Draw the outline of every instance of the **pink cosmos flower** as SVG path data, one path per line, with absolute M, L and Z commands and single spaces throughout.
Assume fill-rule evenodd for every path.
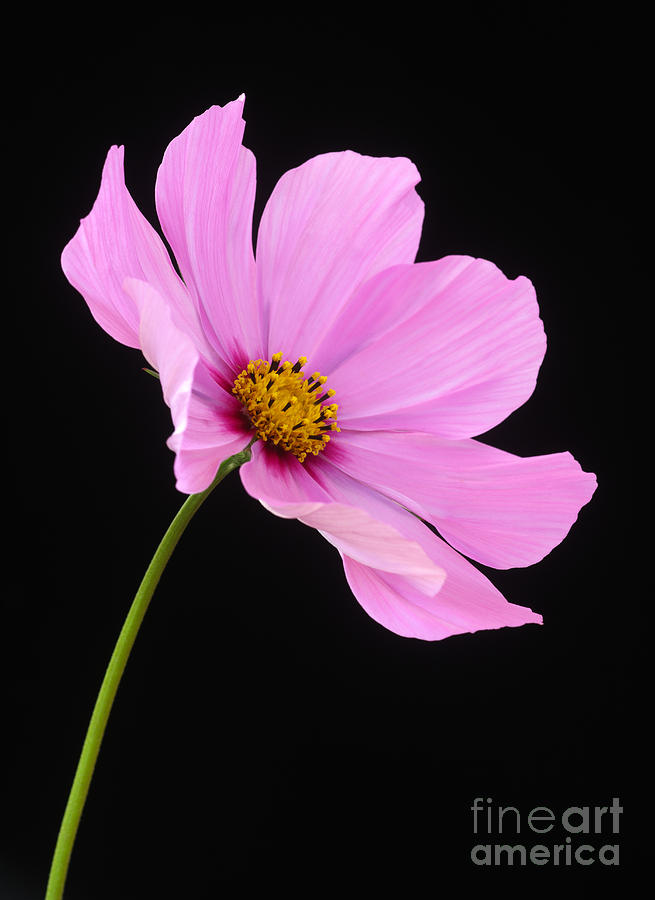
M 322 154 L 283 175 L 265 206 L 253 254 L 252 223 L 256 159 L 243 145 L 243 97 L 197 117 L 167 148 L 156 180 L 156 205 L 162 229 L 175 255 L 183 279 L 178 276 L 161 239 L 138 210 L 124 184 L 122 146 L 109 149 L 97 201 L 62 254 L 63 272 L 85 299 L 96 321 L 116 340 L 141 350 L 158 372 L 175 427 L 170 439 L 179 491 L 192 494 L 209 487 L 221 461 L 243 449 L 253 436 L 252 459 L 239 469 L 245 490 L 279 517 L 294 517 L 315 528 L 340 551 L 350 588 L 369 615 L 394 633 L 430 640 L 475 630 L 542 622 L 540 614 L 508 602 L 463 555 L 493 568 L 527 566 L 540 560 L 563 539 L 597 485 L 568 452 L 523 459 L 471 439 L 499 423 L 531 396 L 547 345 L 533 287 L 527 278 L 508 279 L 490 262 L 461 255 L 415 264 L 424 208 L 415 190 L 419 173 L 407 158 L 371 158 L 349 151 Z M 423 522 L 434 524 L 445 541 L 436 536 Z

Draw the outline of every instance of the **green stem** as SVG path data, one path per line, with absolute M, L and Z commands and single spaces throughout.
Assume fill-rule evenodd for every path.
M 233 470 L 249 460 L 251 442 L 244 450 L 223 461 L 213 482 L 205 491 L 188 496 L 163 537 L 144 576 L 117 641 L 95 704 L 60 829 L 53 857 L 46 894 L 46 900 L 61 900 L 63 893 L 70 859 L 76 835 L 106 726 L 116 693 L 133 645 L 151 599 L 165 567 L 191 518 L 216 486 Z

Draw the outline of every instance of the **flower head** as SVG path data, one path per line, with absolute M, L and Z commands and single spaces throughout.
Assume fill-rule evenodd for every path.
M 156 179 L 156 206 L 162 229 L 175 255 L 182 277 L 177 276 L 161 238 L 142 216 L 124 185 L 122 147 L 109 149 L 97 201 L 62 254 L 63 272 L 84 297 L 95 319 L 115 340 L 140 349 L 158 372 L 175 428 L 168 442 L 174 453 L 178 489 L 191 494 L 209 487 L 220 463 L 257 437 L 251 460 L 239 469 L 245 490 L 278 516 L 295 518 L 319 530 L 340 552 L 349 586 L 372 618 L 398 634 L 432 640 L 463 632 L 542 621 L 538 613 L 509 603 L 461 553 L 488 566 L 504 568 L 534 564 L 562 540 L 595 489 L 595 480 L 567 452 L 523 459 L 473 440 L 525 402 L 533 391 L 546 344 L 533 286 L 525 277 L 509 280 L 490 262 L 461 255 L 415 264 L 423 217 L 416 167 L 406 158 L 371 158 L 349 151 L 321 154 L 281 177 L 265 207 L 252 253 L 255 158 L 243 145 L 242 98 L 197 117 L 167 148 Z M 435 525 L 445 540 L 438 538 L 424 523 Z

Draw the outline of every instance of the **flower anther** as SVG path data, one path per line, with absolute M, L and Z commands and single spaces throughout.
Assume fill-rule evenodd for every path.
M 294 365 L 289 361 L 282 362 L 282 352 L 274 353 L 270 362 L 260 359 L 250 362 L 235 380 L 232 392 L 241 402 L 247 415 L 259 438 L 294 454 L 303 463 L 308 453 L 317 456 L 325 447 L 330 439 L 330 432 L 341 431 L 336 422 L 338 403 L 323 403 L 335 395 L 335 390 L 323 391 L 327 378 L 317 371 L 306 378 L 303 369 L 307 362 L 307 357 L 300 357 Z

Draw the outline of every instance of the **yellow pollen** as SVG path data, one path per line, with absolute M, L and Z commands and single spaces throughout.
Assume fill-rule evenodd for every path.
M 341 430 L 336 424 L 338 404 L 334 403 L 324 404 L 323 401 L 334 396 L 335 390 L 322 391 L 327 378 L 316 371 L 306 379 L 302 368 L 307 362 L 306 357 L 300 357 L 294 365 L 288 361 L 282 362 L 283 353 L 274 353 L 271 362 L 259 359 L 250 362 L 235 380 L 232 392 L 241 402 L 260 439 L 292 452 L 302 463 L 308 454 L 316 455 L 323 450 L 330 439 L 328 432 Z

